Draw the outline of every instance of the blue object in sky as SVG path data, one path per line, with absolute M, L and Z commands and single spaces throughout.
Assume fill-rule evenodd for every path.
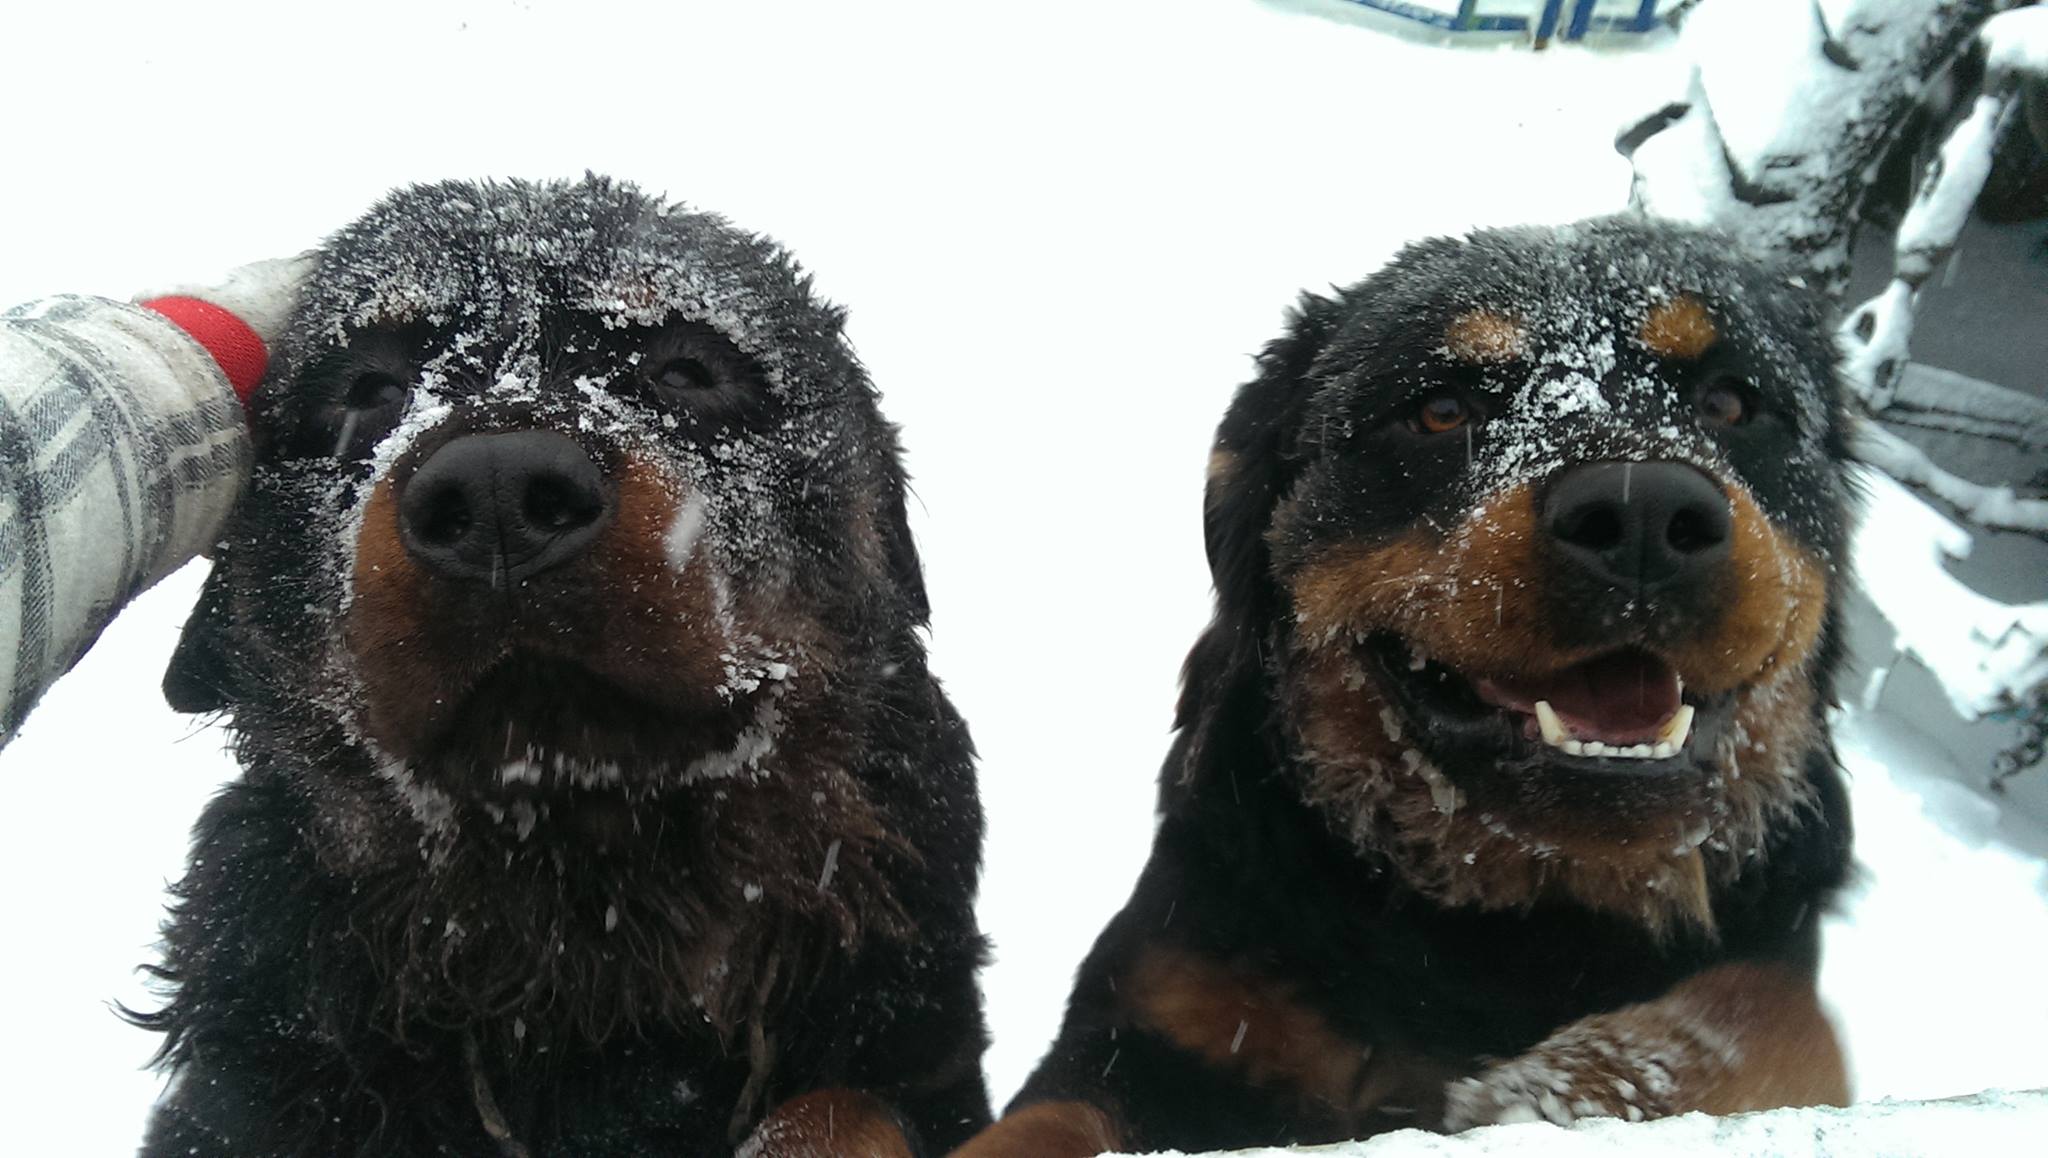
M 1349 0 L 1363 6 L 1449 31 L 1527 32 L 1540 43 L 1555 38 L 1570 41 L 1580 40 L 1592 33 L 1642 33 L 1656 27 L 1659 0 L 1641 0 L 1632 15 L 1595 15 L 1597 0 L 1544 0 L 1542 12 L 1533 19 L 1524 15 L 1509 15 L 1481 10 L 1481 0 L 1460 0 L 1457 12 L 1448 13 L 1403 0 Z

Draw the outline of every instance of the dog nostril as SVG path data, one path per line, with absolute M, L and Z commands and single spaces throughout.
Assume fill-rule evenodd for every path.
M 412 521 L 414 533 L 423 544 L 438 547 L 450 547 L 461 542 L 472 528 L 474 521 L 467 499 L 459 487 L 447 486 L 434 491 L 415 511 Z
M 1557 523 L 1554 530 L 1555 536 L 1566 543 L 1596 551 L 1606 551 L 1621 545 L 1626 533 L 1621 511 L 1618 507 L 1606 504 L 1590 504 L 1567 512 Z
M 547 532 L 559 533 L 588 525 L 602 515 L 603 505 L 601 496 L 560 476 L 544 475 L 534 479 L 527 485 L 521 510 L 529 523 L 537 529 Z
M 1692 507 L 1675 512 L 1667 525 L 1665 542 L 1676 552 L 1687 555 L 1695 554 L 1716 547 L 1726 540 L 1726 528 L 1721 520 L 1712 517 L 1706 512 Z

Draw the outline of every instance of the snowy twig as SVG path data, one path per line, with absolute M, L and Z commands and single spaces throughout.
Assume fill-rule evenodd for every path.
M 1903 488 L 1887 471 L 1863 470 L 1859 480 L 1868 497 L 1862 531 L 1854 539 L 1853 558 L 1861 586 L 1899 634 L 1898 644 L 1933 672 L 1959 714 L 1972 719 L 2021 707 L 2028 689 L 2048 679 L 2048 602 L 2013 605 L 1975 593 L 1947 572 L 1945 560 L 1968 555 L 1972 542 L 1970 534 Z
M 2011 487 L 1976 484 L 1938 466 L 1925 452 L 1868 419 L 1858 419 L 1851 439 L 1854 456 L 1899 481 L 1926 490 L 1956 507 L 1963 516 L 1983 527 L 2048 535 L 2048 501 L 2018 498 Z

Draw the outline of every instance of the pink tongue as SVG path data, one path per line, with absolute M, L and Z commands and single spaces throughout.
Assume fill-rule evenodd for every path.
M 1620 745 L 1656 742 L 1661 729 L 1681 705 L 1680 681 L 1675 670 L 1661 660 L 1639 651 L 1618 651 L 1587 661 L 1544 679 L 1509 684 L 1487 681 L 1479 687 L 1482 697 L 1522 712 L 1532 712 L 1536 700 L 1547 700 L 1574 739 Z

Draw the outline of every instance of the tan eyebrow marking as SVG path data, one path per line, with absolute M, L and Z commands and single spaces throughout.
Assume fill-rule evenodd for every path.
M 1661 357 L 1695 361 L 1718 341 L 1719 334 L 1703 303 L 1693 296 L 1681 294 L 1653 307 L 1645 317 L 1638 335 L 1646 348 Z
M 1527 334 L 1520 320 L 1509 315 L 1485 309 L 1475 309 L 1456 315 L 1445 329 L 1445 347 L 1453 359 L 1472 364 L 1489 364 L 1511 361 L 1521 356 L 1526 348 Z

